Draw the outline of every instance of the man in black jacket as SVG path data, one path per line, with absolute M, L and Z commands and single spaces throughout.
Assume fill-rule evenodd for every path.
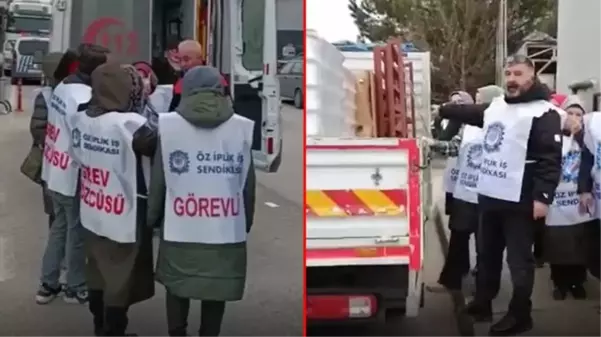
M 532 330 L 531 299 L 534 282 L 534 261 L 532 249 L 535 231 L 534 221 L 546 216 L 560 178 L 562 153 L 561 118 L 557 108 L 548 102 L 549 93 L 536 78 L 533 63 L 527 57 L 515 56 L 508 59 L 505 71 L 506 81 L 506 97 L 495 99 L 491 105 L 448 105 L 441 108 L 440 116 L 484 128 L 484 139 L 482 144 L 480 173 L 478 179 L 479 204 L 481 219 L 479 234 L 477 288 L 475 299 L 467 306 L 467 312 L 479 321 L 492 321 L 492 302 L 500 289 L 503 253 L 507 247 L 507 261 L 510 269 L 513 286 L 513 294 L 507 314 L 498 322 L 490 327 L 490 335 L 512 335 Z

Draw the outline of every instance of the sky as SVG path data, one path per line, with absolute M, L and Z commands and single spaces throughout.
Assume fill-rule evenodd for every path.
M 317 31 L 320 36 L 330 42 L 334 42 L 342 40 L 346 40 L 355 41 L 358 34 L 358 30 L 353 21 L 348 8 L 348 0 L 306 0 L 306 21 L 307 29 L 312 29 Z

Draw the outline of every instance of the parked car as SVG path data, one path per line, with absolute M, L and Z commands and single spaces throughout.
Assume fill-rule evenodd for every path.
M 278 77 L 280 85 L 280 93 L 282 100 L 290 100 L 294 102 L 294 106 L 299 109 L 303 108 L 303 85 L 304 81 L 303 64 L 303 57 L 298 58 L 298 57 L 287 61 L 285 65 L 283 65 L 278 74 Z

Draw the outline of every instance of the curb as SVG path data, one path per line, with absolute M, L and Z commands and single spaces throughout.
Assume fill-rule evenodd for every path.
M 461 336 L 475 336 L 474 321 L 469 315 L 464 314 L 464 311 L 466 299 L 462 291 L 454 291 L 449 292 L 454 308 L 454 314 L 458 330 Z M 446 230 L 445 229 L 446 225 L 443 218 L 443 214 L 438 205 L 434 205 L 432 210 L 433 220 L 441 249 L 446 260 L 448 254 L 449 238 L 446 234 Z

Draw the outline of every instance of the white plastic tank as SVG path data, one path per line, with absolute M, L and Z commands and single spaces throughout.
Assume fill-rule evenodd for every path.
M 319 36 L 315 30 L 308 30 L 306 34 L 306 73 L 305 77 L 306 85 L 306 97 L 305 102 L 306 116 L 306 136 L 315 137 L 354 137 L 354 127 L 355 123 L 353 119 L 355 108 L 354 102 L 355 90 L 355 76 L 343 66 L 345 56 L 334 46 Z

